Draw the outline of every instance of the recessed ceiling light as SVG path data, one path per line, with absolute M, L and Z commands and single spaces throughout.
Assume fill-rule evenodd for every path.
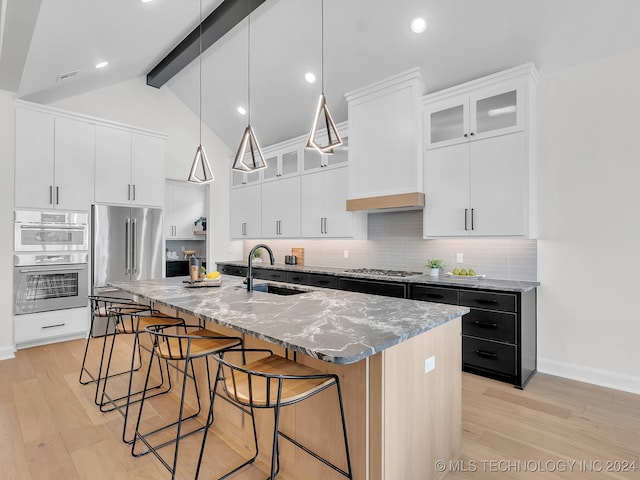
M 417 17 L 411 20 L 411 30 L 416 33 L 421 33 L 425 31 L 426 27 L 426 20 L 421 17 Z
M 149 3 L 153 0 L 140 0 L 141 3 Z
M 307 72 L 304 77 L 307 82 L 311 84 L 314 84 L 316 81 L 316 76 L 311 72 Z
M 246 111 L 244 107 L 240 106 L 238 106 L 237 109 L 238 113 L 240 113 L 242 115 L 246 115 Z
M 110 63 L 107 61 L 102 61 L 98 63 L 95 66 L 96 69 L 101 69 L 107 66 Z

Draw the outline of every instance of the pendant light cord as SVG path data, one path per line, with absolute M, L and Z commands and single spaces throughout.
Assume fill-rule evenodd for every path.
M 324 96 L 324 0 L 321 0 L 321 92 Z
M 248 21 L 248 44 L 247 67 L 248 74 L 247 77 L 247 109 L 248 125 L 251 125 L 251 60 L 251 9 L 251 0 L 249 0 L 249 12 L 247 17 Z
M 202 0 L 200 0 L 199 33 L 199 116 L 200 120 L 199 133 L 199 141 L 200 147 L 202 144 Z

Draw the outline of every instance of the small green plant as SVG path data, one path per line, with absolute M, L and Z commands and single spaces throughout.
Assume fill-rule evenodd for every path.
M 440 259 L 428 259 L 427 262 L 426 266 L 427 268 L 436 269 L 440 269 L 444 267 L 444 261 Z
M 262 252 L 262 248 L 257 248 L 253 253 L 253 258 L 261 258 Z
M 206 226 L 207 218 L 208 217 L 200 217 L 194 221 L 194 226 L 196 226 L 199 224 L 197 223 L 202 223 L 204 227 L 205 224 Z

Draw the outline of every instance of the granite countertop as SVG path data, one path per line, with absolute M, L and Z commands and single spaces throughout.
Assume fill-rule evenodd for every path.
M 221 287 L 186 288 L 181 277 L 141 281 L 126 281 L 110 282 L 113 286 L 175 309 L 328 362 L 339 364 L 354 363 L 470 312 L 468 307 L 441 304 L 297 285 L 276 282 L 277 286 L 288 286 L 309 291 L 298 295 L 283 296 L 255 291 L 248 293 L 241 277 L 223 275 Z M 266 282 L 256 280 L 255 284 Z
M 305 273 L 326 274 L 335 276 L 376 280 L 381 280 L 424 285 L 447 286 L 475 289 L 480 289 L 515 292 L 526 292 L 538 287 L 540 283 L 536 281 L 518 281 L 487 278 L 477 279 L 470 279 L 442 274 L 437 277 L 433 277 L 428 274 L 419 275 L 408 277 L 397 277 L 381 276 L 350 272 L 346 272 L 344 268 L 279 264 L 271 265 L 266 262 L 251 265 L 255 268 L 259 268 L 283 270 Z M 217 264 L 247 267 L 247 261 L 218 261 Z

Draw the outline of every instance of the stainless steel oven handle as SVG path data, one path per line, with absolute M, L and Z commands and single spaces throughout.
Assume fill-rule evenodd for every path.
M 71 265 L 67 266 L 63 265 L 46 267 L 40 266 L 41 267 L 36 267 L 20 269 L 20 273 L 38 273 L 42 272 L 65 271 L 81 271 L 86 268 L 86 264 L 79 266 Z
M 80 232 L 86 232 L 86 227 L 77 225 L 67 226 L 59 224 L 23 224 L 19 226 L 22 229 L 30 229 L 41 230 L 45 229 L 60 230 L 68 230 Z

